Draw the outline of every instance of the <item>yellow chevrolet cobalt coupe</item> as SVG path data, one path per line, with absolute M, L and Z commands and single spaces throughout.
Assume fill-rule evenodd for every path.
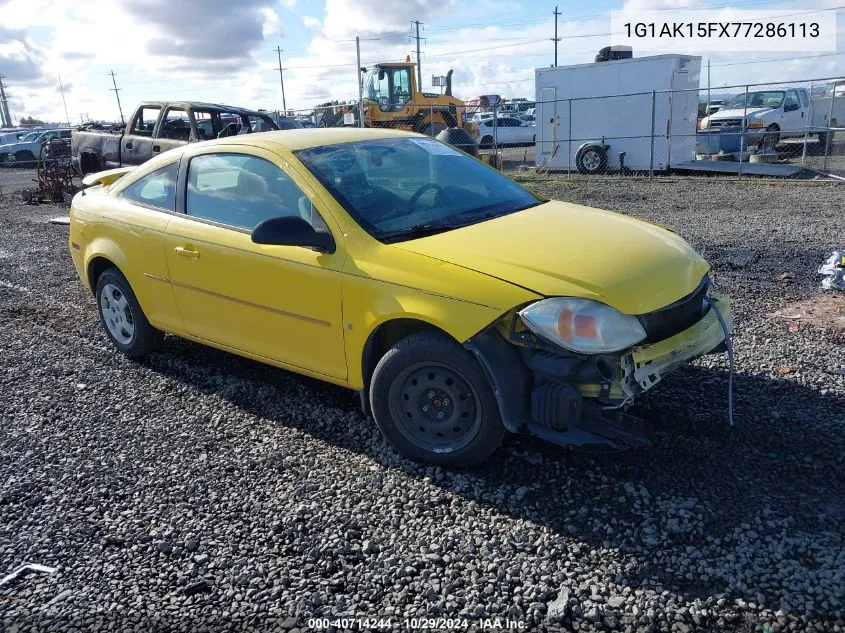
M 135 169 L 121 169 L 90 175 L 71 207 L 70 251 L 79 276 L 94 295 L 104 330 L 115 347 L 132 358 L 160 349 L 165 332 L 359 391 L 363 407 L 398 451 L 412 459 L 451 466 L 473 465 L 490 457 L 508 431 L 532 434 L 563 446 L 635 447 L 646 444 L 641 422 L 626 412 L 628 405 L 675 367 L 725 345 L 730 326 L 729 300 L 711 293 L 708 265 L 676 234 L 658 226 L 610 212 L 539 198 L 475 159 L 433 139 L 411 133 L 372 129 L 317 129 L 252 134 L 187 145 L 162 154 Z

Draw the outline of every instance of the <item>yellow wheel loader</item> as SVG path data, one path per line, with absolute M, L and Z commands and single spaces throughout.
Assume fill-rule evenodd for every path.
M 463 101 L 451 95 L 451 69 L 446 75 L 445 94 L 425 93 L 420 91 L 416 81 L 415 64 L 409 61 L 403 63 L 379 63 L 366 70 L 363 87 L 364 101 L 363 111 L 365 127 L 383 127 L 407 130 L 434 136 L 446 128 L 464 128 L 477 137 L 477 127 L 466 120 L 466 107 Z M 343 114 L 353 112 L 357 122 L 358 112 L 353 104 L 337 111 L 337 115 L 324 117 L 322 125 L 329 127 L 341 125 Z

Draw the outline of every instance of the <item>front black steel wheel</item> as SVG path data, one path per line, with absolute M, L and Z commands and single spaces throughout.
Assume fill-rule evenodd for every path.
M 398 429 L 408 441 L 429 452 L 460 450 L 472 441 L 479 431 L 483 412 L 477 394 L 466 378 L 453 368 L 434 361 L 422 361 L 406 367 L 391 383 L 389 395 L 390 414 Z
M 472 354 L 453 341 L 440 334 L 431 332 L 413 335 L 401 340 L 382 357 L 374 372 L 370 392 L 371 407 L 376 421 L 386 438 L 400 453 L 414 460 L 450 466 L 471 466 L 488 458 L 498 446 L 505 433 L 499 414 L 498 407 L 486 377 Z

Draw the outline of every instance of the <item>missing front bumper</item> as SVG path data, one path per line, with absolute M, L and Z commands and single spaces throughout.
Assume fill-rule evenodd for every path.
M 622 359 L 622 391 L 630 397 L 646 391 L 654 386 L 667 374 L 678 367 L 698 357 L 718 349 L 725 343 L 725 333 L 714 310 L 709 310 L 702 319 L 689 328 L 671 337 L 655 343 L 638 347 Z M 718 308 L 730 329 L 732 325 L 730 299 L 725 296 L 712 295 L 712 299 Z

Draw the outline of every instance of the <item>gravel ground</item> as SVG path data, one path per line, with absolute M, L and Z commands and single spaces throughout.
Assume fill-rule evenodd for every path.
M 817 293 L 816 267 L 841 241 L 841 211 L 845 189 L 831 185 L 703 180 L 572 180 L 532 180 L 531 186 L 549 196 L 622 211 L 675 227 L 712 261 L 717 288 L 734 296 L 736 323 L 735 429 L 726 429 L 726 362 L 715 356 L 672 375 L 637 405 L 654 447 L 635 453 L 596 455 L 569 453 L 529 438 L 510 437 L 486 467 L 466 472 L 419 466 L 397 457 L 359 412 L 355 393 L 169 337 L 165 352 L 137 364 L 114 352 L 99 327 L 94 304 L 75 277 L 66 248 L 66 227 L 44 223 L 63 209 L 2 201 L 0 212 L 0 430 L 0 568 L 5 572 L 26 561 L 56 566 L 54 575 L 30 575 L 0 592 L 0 622 L 5 631 L 122 629 L 307 630 L 310 616 L 385 617 L 399 628 L 405 617 L 440 616 L 466 618 L 475 627 L 496 616 L 520 623 L 524 630 L 717 631 L 842 631 L 845 627 L 845 468 L 845 388 L 843 334 L 810 326 L 789 326 L 771 313 Z M 624 252 L 607 263 L 624 267 Z M 784 271 L 795 278 L 774 281 Z

